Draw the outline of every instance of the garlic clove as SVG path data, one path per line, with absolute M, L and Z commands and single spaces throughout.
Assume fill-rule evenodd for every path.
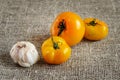
M 19 61 L 18 60 L 18 64 L 23 67 L 29 67 L 32 66 L 28 63 L 26 63 Z
M 32 43 L 25 41 L 20 41 L 22 42 L 18 42 L 14 45 L 13 46 L 10 52 L 10 55 L 14 62 L 19 64 L 21 66 L 25 67 L 29 67 L 37 62 L 40 58 L 40 57 L 35 47 Z

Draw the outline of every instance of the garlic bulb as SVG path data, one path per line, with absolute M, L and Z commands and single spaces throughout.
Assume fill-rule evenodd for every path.
M 35 47 L 32 43 L 25 41 L 20 41 L 22 42 L 18 42 L 14 45 L 13 46 L 10 52 L 10 55 L 14 62 L 19 64 L 20 66 L 25 67 L 29 67 L 37 62 L 40 58 L 40 57 Z

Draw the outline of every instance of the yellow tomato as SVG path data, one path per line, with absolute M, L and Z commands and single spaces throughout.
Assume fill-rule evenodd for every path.
M 70 58 L 71 53 L 71 49 L 68 45 L 65 40 L 60 37 L 54 36 L 55 37 L 51 37 L 43 42 L 41 49 L 42 51 L 42 55 L 45 61 L 50 64 L 60 64 L 66 61 Z
M 97 19 L 91 18 L 86 18 L 85 20 L 84 18 L 85 28 L 85 33 L 84 37 L 89 40 L 100 40 L 104 38 L 108 35 L 108 27 L 106 23 Z
M 68 44 L 68 45 L 72 46 L 80 42 L 84 36 L 85 28 L 84 23 L 81 17 L 75 13 L 71 12 L 63 12 L 57 16 L 53 23 L 51 27 L 51 32 L 52 36 L 59 36 L 63 38 L 64 40 L 65 38 L 65 40 Z

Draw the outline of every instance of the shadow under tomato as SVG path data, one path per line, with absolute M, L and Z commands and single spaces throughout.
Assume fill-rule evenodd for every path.
M 89 40 L 85 38 L 82 38 L 84 39 L 80 42 L 89 42 L 87 43 L 92 42 L 96 42 L 100 40 Z
M 45 63 L 42 57 L 41 51 L 41 47 L 43 42 L 50 37 L 49 33 L 48 35 L 33 35 L 30 39 L 29 41 L 33 43 L 35 46 L 40 56 L 40 61 L 38 61 L 38 64 L 45 64 Z

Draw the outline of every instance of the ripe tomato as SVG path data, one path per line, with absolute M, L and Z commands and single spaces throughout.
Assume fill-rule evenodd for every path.
M 55 36 L 53 37 L 48 38 L 50 39 L 45 40 L 43 44 L 42 45 L 41 49 L 42 51 L 42 55 L 45 61 L 50 64 L 60 64 L 66 61 L 70 58 L 71 53 L 71 49 L 65 41 L 65 40 L 60 37 Z
M 85 30 L 84 23 L 80 16 L 72 12 L 64 12 L 60 14 L 59 14 L 53 23 L 51 27 L 51 32 L 52 36 L 59 36 L 63 38 L 64 40 L 65 38 L 65 40 L 68 44 L 68 45 L 72 46 L 80 42 L 82 39 L 84 35 Z
M 85 33 L 84 37 L 89 40 L 100 40 L 104 38 L 108 35 L 108 27 L 106 23 L 97 19 L 91 18 L 86 18 L 85 20 L 84 18 L 85 28 Z

